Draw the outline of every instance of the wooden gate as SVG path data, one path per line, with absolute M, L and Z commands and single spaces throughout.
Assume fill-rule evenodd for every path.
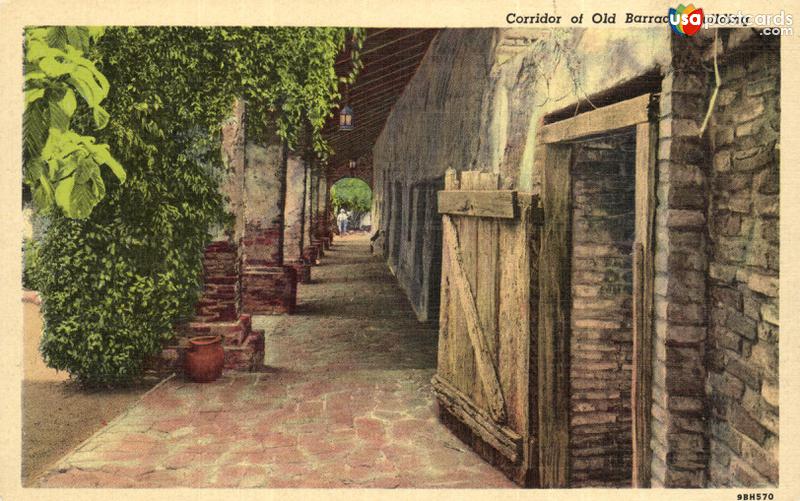
M 531 319 L 532 312 L 531 275 L 536 266 L 532 245 L 537 201 L 535 195 L 500 189 L 498 174 L 469 171 L 458 173 L 451 169 L 445 173 L 445 190 L 438 193 L 438 209 L 443 221 L 441 298 L 438 370 L 432 382 L 438 401 L 442 421 L 486 459 L 500 468 L 519 484 L 529 484 L 537 471 L 530 455 L 536 449 L 531 438 Z

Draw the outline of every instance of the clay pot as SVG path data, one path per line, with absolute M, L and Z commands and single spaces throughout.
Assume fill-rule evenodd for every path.
M 184 368 L 186 375 L 195 382 L 205 383 L 214 381 L 220 377 L 222 372 L 224 361 L 224 353 L 220 336 L 201 336 L 189 338 L 189 347 L 186 353 Z

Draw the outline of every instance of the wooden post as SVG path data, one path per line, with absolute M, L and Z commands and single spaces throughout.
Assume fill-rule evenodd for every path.
M 656 125 L 645 122 L 636 126 L 635 232 L 633 271 L 633 376 L 631 393 L 633 469 L 632 480 L 633 487 L 646 487 L 650 486 L 651 461 L 650 438 L 650 425 L 652 398 L 652 341 L 653 319 L 654 269 L 655 170 L 658 131 Z
M 539 475 L 541 487 L 552 488 L 568 487 L 569 476 L 569 355 L 571 283 L 570 276 L 571 186 L 571 166 L 572 146 L 563 144 L 541 145 L 546 148 L 542 188 L 542 201 L 544 214 L 539 269 L 539 297 L 538 361 Z

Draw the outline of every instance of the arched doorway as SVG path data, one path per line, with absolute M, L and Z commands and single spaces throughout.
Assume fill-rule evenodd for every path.
M 338 180 L 331 186 L 329 195 L 332 209 L 336 223 L 337 230 L 340 234 L 344 231 L 345 233 L 360 232 L 369 232 L 371 227 L 372 190 L 368 184 L 361 179 L 353 177 L 346 177 Z M 339 224 L 346 219 L 346 225 Z

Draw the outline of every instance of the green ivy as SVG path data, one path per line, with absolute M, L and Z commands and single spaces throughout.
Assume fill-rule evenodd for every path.
M 148 357 L 157 353 L 165 341 L 173 336 L 173 326 L 192 317 L 201 286 L 202 254 L 210 239 L 209 228 L 225 222 L 224 202 L 218 188 L 223 166 L 220 144 L 221 126 L 237 97 L 248 100 L 248 138 L 254 141 L 269 128 L 275 128 L 290 147 L 307 138 L 321 157 L 329 151 L 319 132 L 339 97 L 334 61 L 349 37 L 356 37 L 355 49 L 360 46 L 361 31 L 335 28 L 260 28 L 110 27 L 96 43 L 97 69 L 108 79 L 108 94 L 103 104 L 108 114 L 107 125 L 96 135 L 126 168 L 127 182 L 107 184 L 105 196 L 84 219 L 72 219 L 56 213 L 38 249 L 37 283 L 42 296 L 45 327 L 41 350 L 49 366 L 64 370 L 86 384 L 122 384 L 138 377 Z M 96 130 L 94 115 L 87 104 L 75 114 L 76 135 Z

